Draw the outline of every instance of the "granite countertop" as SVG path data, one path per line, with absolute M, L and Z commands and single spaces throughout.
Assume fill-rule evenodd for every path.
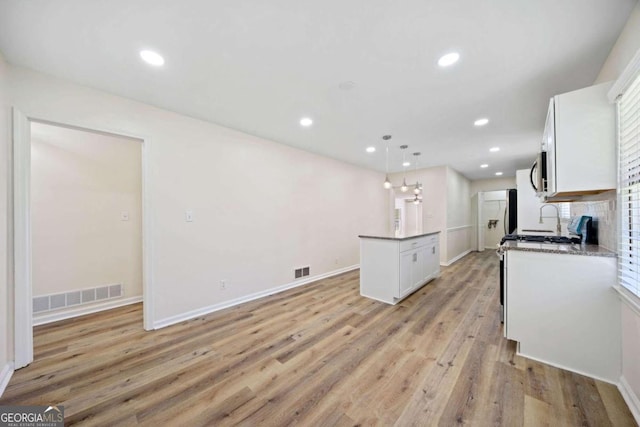
M 586 256 L 617 257 L 616 253 L 597 245 L 585 244 L 586 245 L 574 244 L 559 244 L 539 242 L 507 241 L 502 246 L 502 250 L 512 250 L 534 252 L 539 252 L 563 254 L 581 255 Z
M 421 237 L 440 233 L 440 231 L 434 231 L 436 232 L 431 232 L 419 234 L 414 234 L 399 236 L 395 236 L 391 234 L 385 235 L 360 235 L 357 237 L 364 238 L 375 239 L 400 241 L 412 239 Z

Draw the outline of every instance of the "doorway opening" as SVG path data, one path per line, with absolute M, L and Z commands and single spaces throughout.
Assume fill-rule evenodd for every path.
M 408 236 L 422 233 L 423 226 L 422 211 L 422 204 L 415 204 L 413 195 L 410 197 L 405 193 L 394 191 L 395 195 L 394 202 L 394 234 L 397 236 Z
M 29 117 L 14 109 L 13 180 L 14 184 L 13 205 L 14 234 L 13 238 L 15 318 L 14 326 L 16 370 L 33 362 L 33 326 L 143 301 L 143 325 L 146 330 L 153 329 L 149 294 L 149 203 L 146 177 L 149 142 L 145 138 Z
M 484 249 L 496 249 L 502 237 L 507 233 L 505 229 L 506 225 L 507 193 L 505 190 L 492 191 L 484 192 L 483 202 L 481 208 L 481 216 L 482 220 L 479 224 L 484 234 Z
M 33 314 L 34 326 L 122 305 L 142 301 L 141 144 L 139 140 L 36 122 L 31 122 L 31 160 L 30 199 Z

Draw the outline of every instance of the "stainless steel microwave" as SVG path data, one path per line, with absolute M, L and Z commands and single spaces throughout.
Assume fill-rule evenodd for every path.
M 544 151 L 539 152 L 536 160 L 532 166 L 530 172 L 530 181 L 533 188 L 537 196 L 543 196 L 547 191 L 548 176 L 547 175 L 547 153 Z

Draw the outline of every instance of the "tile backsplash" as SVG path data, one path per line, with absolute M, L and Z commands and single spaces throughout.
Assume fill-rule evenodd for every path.
M 587 215 L 592 217 L 597 223 L 598 239 L 599 245 L 614 252 L 617 251 L 617 225 L 616 192 L 612 191 L 604 194 L 607 198 L 599 201 L 579 202 L 571 203 L 571 216 L 582 215 Z

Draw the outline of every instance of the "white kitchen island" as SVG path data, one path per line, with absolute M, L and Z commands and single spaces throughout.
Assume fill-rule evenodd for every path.
M 431 280 L 439 276 L 440 271 L 439 258 L 439 231 L 402 237 L 386 236 L 374 236 L 360 235 L 360 295 L 390 304 L 396 304 Z

